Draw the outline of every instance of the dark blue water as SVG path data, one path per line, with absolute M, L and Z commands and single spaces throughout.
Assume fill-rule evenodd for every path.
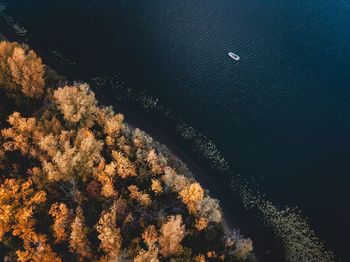
M 338 256 L 350 259 L 346 251 L 348 244 L 350 209 L 349 204 L 350 144 L 350 3 L 346 0 L 323 1 L 317 0 L 283 1 L 261 0 L 223 0 L 219 1 L 199 0 L 186 1 L 178 0 L 146 1 L 50 0 L 4 0 L 8 7 L 7 12 L 28 30 L 28 42 L 42 51 L 57 50 L 70 60 L 76 62 L 79 69 L 94 75 L 104 75 L 120 73 L 126 84 L 133 89 L 146 89 L 147 94 L 157 97 L 164 106 L 213 140 L 234 170 L 246 178 L 254 178 L 261 192 L 278 205 L 298 206 L 309 219 L 311 226 L 330 249 L 335 250 Z M 241 61 L 235 62 L 226 55 L 230 50 L 241 56 Z

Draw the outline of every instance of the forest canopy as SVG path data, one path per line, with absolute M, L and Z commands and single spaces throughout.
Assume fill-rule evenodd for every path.
M 140 129 L 132 127 L 125 122 L 123 115 L 115 113 L 112 108 L 99 105 L 94 94 L 87 83 L 69 83 L 47 69 L 35 52 L 18 43 L 0 42 L 0 93 L 3 103 L 0 108 L 0 259 L 7 261 L 120 261 L 129 260 L 138 262 L 155 261 L 250 261 L 254 260 L 252 241 L 230 231 L 224 226 L 222 213 L 217 200 L 212 198 L 193 177 L 187 166 L 166 148 Z

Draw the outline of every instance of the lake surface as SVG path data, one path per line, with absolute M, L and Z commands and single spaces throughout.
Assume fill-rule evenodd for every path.
M 278 205 L 298 206 L 320 238 L 340 257 L 350 259 L 347 253 L 350 215 L 349 199 L 350 161 L 350 2 L 346 0 L 323 1 L 309 0 L 292 1 L 252 0 L 222 0 L 218 1 L 200 0 L 125 1 L 71 0 L 9 0 L 1 1 L 7 5 L 7 14 L 28 30 L 28 43 L 42 52 L 59 51 L 67 60 L 76 62 L 76 68 L 90 76 L 104 76 L 118 73 L 128 87 L 134 89 L 144 89 L 148 95 L 158 98 L 162 105 L 207 136 L 215 143 L 234 171 L 247 179 L 253 178 L 261 192 Z M 241 56 L 239 63 L 230 59 L 228 54 L 231 50 Z M 228 181 L 218 175 L 215 180 L 223 185 Z

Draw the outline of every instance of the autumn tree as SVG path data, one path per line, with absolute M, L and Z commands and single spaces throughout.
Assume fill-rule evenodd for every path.
M 153 149 L 152 149 L 148 152 L 147 157 L 147 161 L 150 167 L 152 174 L 156 175 L 161 174 L 162 174 L 164 169 L 167 164 L 167 162 L 163 155 L 161 154 L 157 154 L 155 150 Z
M 154 225 L 151 225 L 147 227 L 142 235 L 142 238 L 143 240 L 147 245 L 149 247 L 153 246 L 158 240 L 158 233 Z
M 145 230 L 142 235 L 142 238 L 144 242 L 147 246 L 147 250 L 141 249 L 137 255 L 134 259 L 134 262 L 149 262 L 147 261 L 154 262 L 159 262 L 158 255 L 159 257 L 159 248 L 157 244 L 158 240 L 158 233 L 154 225 L 149 225 Z
M 195 214 L 198 210 L 200 201 L 203 199 L 204 195 L 204 191 L 200 185 L 198 184 L 200 183 L 193 183 L 188 187 L 184 189 L 179 193 L 183 201 L 187 206 L 189 211 L 191 214 Z
M 3 237 L 6 233 L 11 232 L 13 236 L 20 237 L 23 241 L 24 250 L 17 250 L 18 261 L 52 261 L 56 262 L 61 260 L 48 244 L 46 236 L 35 232 L 35 224 L 36 222 L 33 215 L 38 206 L 46 201 L 46 193 L 43 191 L 35 191 L 31 181 L 26 181 L 11 179 L 6 179 L 0 187 L 0 243 L 3 239 Z M 35 246 L 31 245 L 36 242 Z
M 34 232 L 33 231 L 29 238 L 25 238 L 24 241 L 24 250 L 18 250 L 16 253 L 17 257 L 17 261 L 24 262 L 28 262 L 32 261 L 37 262 L 60 262 L 62 261 L 60 257 L 53 251 L 51 247 L 47 242 L 47 238 L 43 235 L 39 235 Z
M 95 172 L 94 173 L 95 178 L 100 182 L 102 187 L 101 194 L 102 195 L 108 198 L 117 196 L 117 192 L 114 186 L 113 182 L 116 175 L 116 164 L 113 162 L 109 163 L 111 164 L 106 164 L 104 159 L 102 159 L 99 163 L 97 168 Z
M 246 239 L 240 238 L 236 240 L 235 245 L 235 253 L 234 251 L 235 256 L 239 259 L 246 259 L 249 253 L 250 254 L 253 250 L 253 244 L 251 240 L 250 239 Z
M 209 221 L 205 218 L 199 217 L 201 218 L 197 218 L 195 222 L 195 226 L 197 230 L 201 231 L 207 228 L 208 227 L 208 223 Z
M 147 145 L 150 144 L 151 141 L 148 141 L 152 139 L 150 138 L 148 138 L 143 131 L 142 131 L 138 128 L 137 128 L 132 131 L 132 139 L 133 143 L 136 148 L 144 150 L 147 149 Z
M 183 224 L 181 215 L 177 215 L 175 216 L 170 216 L 167 221 L 161 228 L 160 232 L 161 234 L 159 238 L 159 243 L 161 248 L 160 251 L 161 254 L 166 257 L 180 252 L 182 248 L 181 243 L 185 235 L 185 227 Z
M 108 136 L 106 137 L 106 144 L 111 145 L 117 144 L 120 151 L 125 155 L 129 157 L 133 155 L 132 154 L 134 150 L 133 146 L 131 145 L 124 135 L 120 135 L 117 139 L 117 141 L 108 139 L 110 137 Z M 110 140 L 109 143 L 107 141 Z M 126 126 L 125 124 L 124 127 Z
M 4 140 L 3 148 L 7 151 L 13 151 L 18 150 L 24 155 L 25 155 L 42 160 L 42 155 L 40 151 L 40 145 L 41 141 L 45 139 L 45 133 L 43 129 L 49 130 L 53 131 L 60 127 L 58 120 L 56 118 L 52 118 L 52 121 L 45 119 L 42 122 L 40 119 L 38 120 L 34 117 L 26 118 L 21 116 L 21 113 L 15 112 L 9 116 L 7 121 L 12 126 L 9 128 L 5 128 L 0 131 L 2 136 Z M 53 139 L 47 139 L 47 145 L 48 143 L 55 153 L 58 149 L 53 147 Z M 52 138 L 49 135 L 48 138 Z M 47 127 L 48 124 L 50 128 Z
M 92 258 L 91 247 L 87 236 L 88 232 L 89 229 L 86 227 L 82 209 L 79 206 L 76 210 L 76 214 L 74 219 L 71 225 L 71 231 L 69 243 L 70 247 L 70 250 L 77 255 L 80 260 L 83 258 L 91 259 Z
M 135 167 L 130 161 L 130 160 L 121 153 L 117 151 L 113 151 L 112 154 L 113 157 L 116 162 L 116 167 L 117 173 L 120 177 L 124 179 L 130 177 L 137 176 Z
M 172 168 L 168 166 L 164 169 L 164 174 L 161 178 L 165 184 L 170 190 L 178 193 L 187 187 L 190 183 L 189 179 L 186 177 L 182 175 L 177 174 L 175 170 Z
M 18 150 L 24 155 L 29 155 L 32 157 L 38 157 L 38 148 L 35 144 L 40 141 L 43 135 L 38 126 L 35 118 L 23 118 L 19 112 L 15 112 L 8 117 L 8 122 L 12 127 L 0 131 L 5 140 L 3 146 L 6 151 L 11 151 Z
M 98 117 L 99 110 L 97 106 L 97 101 L 95 95 L 87 84 L 76 84 L 72 86 L 66 86 L 62 88 L 58 88 L 54 93 L 54 100 L 57 106 L 63 115 L 65 120 L 69 123 L 73 125 L 77 125 L 85 127 L 91 127 Z
M 8 63 L 8 59 L 12 56 L 13 53 L 15 48 L 19 48 L 22 46 L 18 43 L 14 42 L 7 42 L 3 41 L 1 42 L 0 43 L 0 87 L 5 89 L 6 91 L 10 91 L 14 92 L 18 91 L 16 85 L 13 80 L 10 68 Z
M 63 203 L 56 203 L 51 206 L 49 213 L 54 219 L 54 223 L 52 227 L 55 238 L 55 242 L 58 243 L 68 239 L 68 233 L 70 221 L 70 213 L 68 207 Z
M 160 181 L 156 179 L 152 179 L 151 182 L 151 188 L 153 192 L 157 195 L 161 194 L 163 191 L 163 189 Z
M 43 191 L 35 192 L 32 186 L 32 182 L 28 181 L 24 182 L 20 180 L 10 179 L 6 179 L 0 187 L 0 208 L 2 211 L 0 214 L 0 241 L 6 232 L 12 231 L 13 234 L 23 236 L 30 230 L 34 228 L 35 223 L 32 217 L 33 212 L 36 206 L 46 201 L 46 193 Z
M 204 218 L 209 222 L 211 222 L 218 223 L 222 221 L 222 214 L 221 209 L 220 209 L 218 200 L 212 198 L 208 196 L 206 196 L 200 201 L 198 211 L 198 215 L 203 218 Z
M 106 135 L 105 141 L 108 146 L 113 146 L 117 144 L 119 143 L 117 142 L 122 142 L 118 136 L 123 125 L 122 120 L 123 122 L 123 115 L 119 114 L 118 115 L 108 118 L 107 119 L 104 123 L 104 131 Z M 122 147 L 126 144 L 120 144 L 121 148 Z
M 149 206 L 150 205 L 152 201 L 149 195 L 148 194 L 141 191 L 139 189 L 136 185 L 130 185 L 128 188 L 128 189 L 130 192 L 130 198 L 138 201 L 141 205 L 145 206 Z
M 158 258 L 159 251 L 157 247 L 155 246 L 153 246 L 147 250 L 141 249 L 137 256 L 134 258 L 134 262 L 158 262 L 160 261 Z
M 0 251 L 6 250 L 6 261 L 25 261 L 56 262 L 66 260 L 109 262 L 125 260 L 139 262 L 184 261 L 225 260 L 226 256 L 241 260 L 251 259 L 252 243 L 249 239 L 238 238 L 230 242 L 225 235 L 216 236 L 222 233 L 222 214 L 218 201 L 210 197 L 195 179 L 184 163 L 145 132 L 124 123 L 123 115 L 115 113 L 111 107 L 103 107 L 99 105 L 89 85 L 79 83 L 55 89 L 53 85 L 59 78 L 46 78 L 51 87 L 44 91 L 44 67 L 34 53 L 20 44 L 0 43 L 0 87 L 10 96 L 37 98 L 38 107 L 32 110 L 30 103 L 34 99 L 25 99 L 20 108 L 8 117 L 8 124 L 0 123 L 5 128 L 0 131 Z M 192 250 L 190 244 L 203 234 L 216 237 L 211 241 L 203 241 L 202 256 L 197 248 Z M 0 121 L 6 120 L 2 113 Z
M 112 116 L 106 118 L 106 119 L 104 122 L 104 130 L 105 134 L 111 137 L 115 138 L 119 133 L 121 129 L 123 124 L 124 116 L 121 114 L 117 114 Z
M 119 261 L 120 256 L 120 252 L 122 241 L 120 230 L 117 226 L 116 221 L 117 205 L 115 201 L 110 210 L 103 212 L 96 227 L 98 234 L 98 238 L 101 242 L 100 246 L 102 250 L 106 253 L 105 261 Z
M 43 139 L 40 144 L 41 148 L 47 152 L 50 156 L 49 160 L 43 162 L 43 168 L 47 175 L 49 180 L 54 181 L 61 181 L 59 180 L 68 181 L 80 178 L 85 181 L 88 177 L 92 175 L 94 168 L 101 159 L 101 151 L 103 146 L 103 142 L 97 140 L 92 132 L 84 128 L 79 130 L 76 134 L 64 131 L 57 137 L 50 135 Z M 74 143 L 70 143 L 73 139 Z
M 38 58 L 34 51 L 30 50 L 23 46 L 17 43 L 0 42 L 0 87 L 3 87 L 7 91 L 15 94 L 22 93 L 26 96 L 33 98 L 40 98 L 44 93 L 44 66 L 40 58 Z

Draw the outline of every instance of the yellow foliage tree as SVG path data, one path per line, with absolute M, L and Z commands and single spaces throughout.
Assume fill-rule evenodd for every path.
M 163 155 L 158 155 L 154 149 L 152 149 L 148 152 L 147 157 L 147 159 L 146 159 L 151 169 L 151 172 L 155 175 L 162 174 L 166 165 L 167 165 L 167 162 Z
M 16 43 L 0 42 L 0 86 L 11 93 L 17 93 L 21 92 L 28 97 L 37 98 L 41 97 L 44 93 L 44 66 L 40 58 L 38 58 L 34 51 L 30 50 Z
M 220 223 L 222 220 L 222 214 L 221 209 L 220 209 L 218 200 L 212 198 L 208 196 L 206 196 L 199 202 L 198 215 L 199 216 L 206 219 L 209 222 Z
M 146 193 L 141 192 L 137 186 L 135 185 L 130 185 L 128 188 L 130 192 L 130 198 L 136 200 L 141 203 L 141 205 L 145 206 L 149 206 L 151 203 L 152 202 L 150 196 Z
M 66 86 L 62 88 L 58 88 L 54 93 L 54 99 L 57 106 L 63 115 L 66 121 L 71 124 L 77 124 L 84 127 L 91 127 L 98 117 L 99 113 L 99 109 L 97 107 L 97 101 L 93 92 L 91 92 L 90 87 L 86 84 L 76 84 L 72 86 Z
M 124 117 L 122 114 L 116 114 L 106 119 L 104 125 L 104 130 L 105 134 L 112 137 L 116 137 L 119 133 L 123 123 Z
M 38 156 L 38 148 L 34 145 L 43 138 L 43 134 L 38 126 L 35 118 L 23 118 L 19 112 L 15 112 L 8 117 L 8 123 L 13 127 L 1 130 L 1 133 L 5 139 L 5 142 L 3 146 L 5 150 L 9 151 L 20 150 L 23 155 L 29 155 L 32 157 Z
M 63 131 L 59 137 L 55 137 L 51 135 L 43 139 L 40 144 L 42 149 L 47 151 L 50 156 L 50 161 L 43 161 L 43 168 L 47 175 L 50 181 L 61 181 L 59 180 L 68 181 L 80 178 L 84 181 L 92 175 L 95 166 L 101 159 L 101 151 L 103 146 L 103 142 L 97 140 L 92 132 L 82 127 L 73 137 L 72 132 L 67 132 Z M 74 136 L 74 142 L 72 145 L 71 141 Z
M 149 247 L 153 246 L 158 240 L 158 233 L 154 225 L 151 225 L 147 227 L 142 235 L 143 240 L 147 245 Z
M 208 220 L 204 218 L 197 218 L 195 224 L 195 228 L 196 226 L 197 230 L 201 231 L 207 228 L 208 224 Z
M 46 201 L 46 193 L 42 191 L 35 192 L 32 186 L 32 182 L 28 181 L 24 182 L 20 180 L 10 179 L 6 179 L 0 187 L 0 210 L 2 211 L 0 214 L 0 242 L 2 239 L 3 235 L 12 230 L 12 234 L 21 236 L 25 236 L 28 230 L 33 230 L 35 223 L 32 217 L 33 211 L 37 205 L 42 203 Z
M 91 259 L 92 255 L 91 251 L 90 244 L 87 237 L 88 229 L 85 225 L 85 223 L 83 213 L 83 212 L 80 206 L 76 210 L 76 215 L 71 225 L 71 231 L 70 238 L 69 242 L 71 251 L 77 255 L 79 260 L 83 260 L 83 258 Z
M 171 191 L 178 192 L 179 192 L 186 188 L 190 183 L 188 178 L 182 175 L 177 174 L 175 170 L 172 168 L 168 166 L 164 169 L 164 174 L 161 178 L 165 184 L 165 185 L 171 189 Z
M 117 151 L 113 151 L 112 153 L 113 157 L 115 160 L 117 165 L 116 167 L 117 173 L 120 177 L 124 179 L 129 177 L 133 177 L 136 176 L 136 171 L 135 167 L 130 161 L 127 157 L 123 156 L 123 154 Z
M 159 262 L 158 256 L 159 252 L 158 248 L 155 246 L 153 246 L 146 251 L 142 249 L 140 251 L 136 257 L 134 258 L 134 262 Z
M 49 213 L 54 219 L 53 230 L 55 238 L 55 242 L 58 243 L 68 239 L 68 229 L 70 221 L 69 216 L 69 210 L 65 203 L 56 203 L 51 206 Z
M 10 179 L 6 179 L 0 187 L 0 242 L 5 234 L 12 231 L 12 235 L 17 236 L 23 240 L 23 244 L 24 250 L 18 250 L 16 253 L 19 261 L 52 261 L 56 262 L 61 261 L 57 255 L 47 243 L 46 236 L 35 233 L 35 219 L 33 218 L 33 214 L 37 206 L 45 202 L 46 200 L 46 193 L 43 191 L 35 191 L 30 180 L 25 182 L 21 180 Z M 36 243 L 35 247 L 32 243 Z
M 160 195 L 158 194 L 162 193 L 163 189 L 161 184 L 159 180 L 155 179 L 152 179 L 151 182 L 151 188 L 153 192 L 157 195 Z
M 119 261 L 120 257 L 120 251 L 122 240 L 121 234 L 120 233 L 120 229 L 117 227 L 116 220 L 117 203 L 115 201 L 111 208 L 107 211 L 103 211 L 98 223 L 96 227 L 97 232 L 99 233 L 98 238 L 101 242 L 100 246 L 102 250 L 106 253 L 106 257 L 102 258 L 106 261 Z
M 11 92 L 15 92 L 18 91 L 18 88 L 14 82 L 12 78 L 12 76 L 10 68 L 8 62 L 8 60 L 12 55 L 16 47 L 20 47 L 22 46 L 18 43 L 14 42 L 7 42 L 4 41 L 0 42 L 0 87 L 5 89 L 6 90 Z
M 37 262 L 60 262 L 62 261 L 59 257 L 46 242 L 47 242 L 47 238 L 46 237 L 42 235 L 38 235 L 33 232 L 30 238 L 26 238 L 24 241 L 24 251 L 20 250 L 16 252 L 18 260 L 19 261 L 24 262 L 28 262 L 32 261 Z
M 13 52 L 12 56 L 8 60 L 9 67 L 11 72 L 13 81 L 19 86 L 21 87 L 21 91 L 27 96 L 36 98 L 41 97 L 44 93 L 44 67 L 40 58 L 39 59 L 33 51 L 27 51 L 20 47 L 16 47 Z
M 188 209 L 191 214 L 195 214 L 197 211 L 198 210 L 200 201 L 203 200 L 204 195 L 204 191 L 202 187 L 198 184 L 200 183 L 193 183 L 188 187 L 184 189 L 180 192 L 180 196 L 181 196 L 183 202 L 187 205 Z
M 170 216 L 165 224 L 162 226 L 160 231 L 161 235 L 159 239 L 159 243 L 161 248 L 160 251 L 161 254 L 166 257 L 172 255 L 179 253 L 182 249 L 181 242 L 183 239 L 185 235 L 185 227 L 182 222 L 182 218 L 180 214 L 175 216 Z
M 107 165 L 106 164 L 104 159 L 102 159 L 99 163 L 99 164 L 94 174 L 95 178 L 101 183 L 102 187 L 101 194 L 106 197 L 108 198 L 117 196 L 117 192 L 114 187 L 113 182 L 113 180 L 116 174 L 116 164 L 113 162 Z

